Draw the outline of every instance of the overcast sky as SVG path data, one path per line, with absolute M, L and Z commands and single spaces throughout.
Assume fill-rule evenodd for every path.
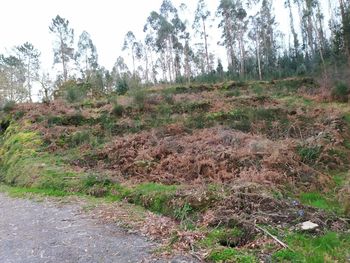
M 158 11 L 161 4 L 162 0 L 1 0 L 0 31 L 0 54 L 5 52 L 15 45 L 19 45 L 27 41 L 33 43 L 33 45 L 41 51 L 42 57 L 43 67 L 47 69 L 51 68 L 53 63 L 52 42 L 53 37 L 49 32 L 48 28 L 52 19 L 58 14 L 70 21 L 70 25 L 75 31 L 75 39 L 77 40 L 81 32 L 85 30 L 90 33 L 93 41 L 97 48 L 100 64 L 110 69 L 119 55 L 127 55 L 122 53 L 121 49 L 124 37 L 127 31 L 132 30 L 135 34 L 137 38 L 143 38 L 142 29 L 150 12 L 154 10 Z M 288 30 L 289 24 L 288 12 L 283 7 L 283 0 L 275 0 L 276 17 L 282 31 Z M 211 50 L 218 56 L 224 56 L 225 53 L 222 47 L 216 45 L 220 33 L 217 28 L 217 24 L 215 21 L 211 34 Z M 181 2 L 185 2 L 191 12 L 193 12 L 197 4 L 197 0 L 172 0 L 177 7 Z M 214 15 L 220 0 L 206 0 Z M 192 24 L 193 15 L 189 18 Z

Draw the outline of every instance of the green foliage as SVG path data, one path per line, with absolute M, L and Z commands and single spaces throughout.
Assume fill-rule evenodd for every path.
M 349 87 L 346 83 L 342 82 L 338 82 L 332 90 L 331 94 L 333 99 L 339 102 L 348 102 L 349 98 L 350 91 Z
M 119 95 L 124 95 L 128 92 L 129 88 L 129 85 L 126 79 L 124 78 L 119 78 L 117 81 L 116 86 L 116 90 Z
M 232 90 L 225 92 L 225 97 L 237 97 L 241 96 L 241 94 L 239 90 L 240 89 L 234 89 L 236 90 Z
M 273 259 L 279 262 L 296 262 L 319 263 L 323 263 L 327 258 L 327 262 L 345 262 L 348 260 L 350 248 L 350 234 L 339 234 L 332 232 L 327 233 L 318 237 L 306 234 L 301 234 L 297 233 L 287 236 L 287 242 L 294 251 L 286 250 L 282 250 L 277 252 L 273 255 Z
M 136 187 L 128 192 L 124 193 L 123 197 L 127 199 L 131 202 L 142 206 L 154 212 L 159 213 L 166 215 L 173 215 L 174 211 L 169 204 L 169 203 L 173 198 L 177 188 L 176 186 L 168 186 L 159 184 L 151 183 L 147 183 L 145 184 L 141 184 Z
M 81 101 L 85 96 L 85 95 L 81 90 L 76 87 L 69 87 L 66 91 L 65 98 L 69 103 L 73 103 Z
M 133 102 L 138 109 L 142 110 L 144 109 L 147 97 L 146 91 L 142 88 L 138 87 L 134 89 L 133 89 L 130 94 L 133 100 Z
M 10 111 L 14 110 L 15 106 L 16 106 L 16 102 L 14 101 L 8 101 L 4 104 L 3 109 L 3 111 L 7 113 L 12 112 Z
M 194 102 L 185 102 L 175 103 L 177 104 L 173 105 L 172 110 L 173 113 L 178 113 L 180 114 L 198 112 L 205 112 L 209 110 L 211 105 L 210 106 L 210 102 L 206 101 L 198 101 Z
M 310 147 L 299 146 L 297 149 L 297 151 L 299 155 L 301 158 L 302 162 L 309 164 L 313 164 L 316 162 L 320 155 L 322 151 L 322 147 L 318 146 Z
M 112 113 L 113 115 L 118 117 L 122 117 L 124 112 L 124 107 L 122 105 L 118 104 L 114 104 L 112 111 Z
M 90 131 L 80 131 L 72 134 L 69 138 L 69 146 L 72 147 L 76 147 L 85 143 L 91 142 L 90 141 Z

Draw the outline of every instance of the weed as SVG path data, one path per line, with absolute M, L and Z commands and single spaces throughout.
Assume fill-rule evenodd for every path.
M 174 215 L 176 219 L 180 220 L 181 223 L 187 219 L 192 210 L 192 207 L 187 203 L 186 202 L 183 206 L 183 207 L 178 208 L 174 210 Z
M 302 162 L 309 164 L 313 164 L 316 162 L 320 155 L 322 151 L 322 147 L 318 146 L 311 147 L 307 147 L 299 146 L 297 149 L 297 151 L 299 155 L 301 158 Z

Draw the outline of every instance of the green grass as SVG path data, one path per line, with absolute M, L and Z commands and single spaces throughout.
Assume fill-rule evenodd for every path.
M 309 193 L 302 193 L 300 196 L 300 200 L 303 204 L 322 209 L 328 211 L 337 211 L 341 210 L 339 203 L 333 199 L 333 200 L 328 198 L 320 193 L 315 192 L 311 192 Z
M 344 119 L 346 123 L 350 125 L 350 113 L 347 113 L 344 115 Z
M 319 157 L 322 151 L 321 147 L 319 146 L 309 147 L 299 146 L 297 149 L 297 151 L 299 155 L 301 158 L 302 162 L 310 164 L 314 164 Z
M 333 232 L 329 232 L 321 236 L 317 237 L 308 234 L 304 234 L 298 233 L 288 235 L 286 239 L 287 243 L 291 247 L 293 251 L 289 250 L 282 250 L 277 252 L 273 255 L 273 259 L 277 262 L 299 262 L 312 263 L 335 262 L 348 262 L 350 255 L 350 234 L 340 234 Z
M 258 260 L 252 255 L 244 254 L 244 253 L 232 248 L 226 248 L 224 249 L 218 249 L 211 252 L 208 258 L 210 260 L 214 262 L 228 262 L 247 263 L 251 263 L 258 262 Z

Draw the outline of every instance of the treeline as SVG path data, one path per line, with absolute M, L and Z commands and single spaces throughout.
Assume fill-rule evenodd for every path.
M 54 41 L 53 49 L 54 55 L 54 63 L 59 74 L 55 77 L 40 73 L 40 52 L 30 42 L 13 48 L 13 54 L 0 56 L 0 100 L 23 101 L 31 101 L 33 97 L 33 83 L 40 83 L 41 97 L 49 101 L 58 87 L 67 86 L 67 81 L 75 87 L 81 87 L 94 93 L 125 92 L 132 86 L 165 83 L 213 82 L 228 79 L 266 79 L 308 74 L 326 75 L 350 67 L 350 0 L 327 0 L 329 19 L 326 20 L 323 11 L 326 5 L 324 0 L 284 0 L 284 6 L 290 17 L 290 33 L 286 34 L 280 30 L 273 5 L 273 0 L 220 0 L 216 10 L 210 10 L 205 0 L 199 0 L 193 18 L 186 15 L 187 5 L 181 4 L 178 8 L 169 0 L 164 0 L 158 11 L 152 11 L 145 22 L 143 39 L 138 38 L 130 30 L 125 36 L 122 51 L 127 52 L 132 65 L 127 65 L 126 59 L 121 56 L 117 58 L 113 68 L 108 70 L 99 65 L 97 50 L 89 34 L 85 31 L 81 34 L 75 47 L 74 32 L 67 19 L 57 16 L 51 22 L 49 28 Z M 215 57 L 213 50 L 217 44 L 226 48 L 228 69 L 224 70 L 221 59 Z M 217 27 L 221 34 L 221 38 L 216 40 L 214 46 L 209 37 L 211 27 Z

